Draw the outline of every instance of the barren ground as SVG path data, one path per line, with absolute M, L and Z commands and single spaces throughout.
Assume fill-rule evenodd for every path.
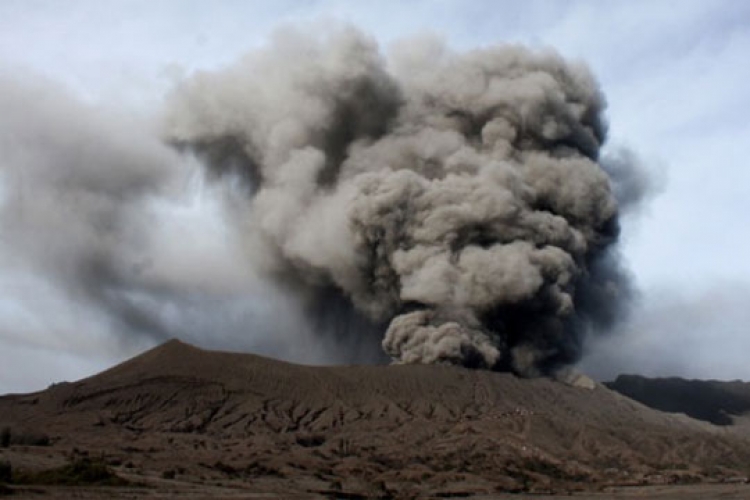
M 43 392 L 0 397 L 0 428 L 10 429 L 9 447 L 0 447 L 0 462 L 11 463 L 14 478 L 10 488 L 15 497 L 66 498 L 497 498 L 542 494 L 551 499 L 573 494 L 580 498 L 750 498 L 750 443 L 747 425 L 718 425 L 651 409 L 601 385 L 589 390 L 546 379 L 524 380 L 510 375 L 442 366 L 407 366 L 305 367 L 251 355 L 204 351 L 174 340 L 96 376 L 77 382 L 56 385 Z M 69 486 L 61 485 L 60 472 L 50 478 L 49 471 L 72 464 L 94 464 L 129 482 L 126 486 L 103 486 L 81 475 Z

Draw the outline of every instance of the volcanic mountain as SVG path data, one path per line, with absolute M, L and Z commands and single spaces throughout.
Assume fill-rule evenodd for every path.
M 717 425 L 736 425 L 746 414 L 750 413 L 750 384 L 737 380 L 728 382 L 713 380 L 688 380 L 676 377 L 662 378 L 648 378 L 636 375 L 620 375 L 615 381 L 606 383 L 608 387 L 653 408 L 663 411 L 686 414 L 693 418 L 707 421 Z
M 0 397 L 0 427 L 5 429 L 8 447 L 0 449 L 0 461 L 9 461 L 15 470 L 43 470 L 85 457 L 103 462 L 116 474 L 134 484 L 126 489 L 129 496 L 147 495 L 150 486 L 180 496 L 237 497 L 263 493 L 273 498 L 385 498 L 493 495 L 503 492 L 565 492 L 617 485 L 694 482 L 745 477 L 750 459 L 750 435 L 740 426 L 718 426 L 681 415 L 653 410 L 600 384 L 572 384 L 545 378 L 525 379 L 509 374 L 438 365 L 350 366 L 324 367 L 301 366 L 253 355 L 204 350 L 173 340 L 93 377 L 72 383 L 60 383 L 38 393 Z

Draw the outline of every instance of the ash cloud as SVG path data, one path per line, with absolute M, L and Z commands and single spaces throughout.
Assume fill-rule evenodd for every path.
M 586 66 L 565 62 L 557 53 L 506 45 L 457 54 L 430 38 L 404 40 L 385 57 L 374 41 L 352 28 L 315 37 L 281 30 L 267 47 L 220 71 L 197 74 L 179 84 L 157 116 L 135 116 L 109 106 L 85 104 L 54 84 L 28 75 L 0 75 L 0 230 L 1 285 L 10 293 L 0 307 L 24 312 L 0 315 L 0 334 L 30 346 L 36 342 L 88 353 L 92 331 L 121 344 L 145 344 L 176 336 L 209 347 L 244 349 L 296 361 L 319 363 L 363 362 L 448 363 L 534 375 L 547 374 L 578 360 L 590 336 L 617 329 L 634 291 L 617 250 L 620 216 L 637 211 L 649 188 L 646 175 L 630 153 L 600 156 L 606 133 L 604 96 Z
M 0 150 L 2 154 L 2 180 L 4 192 L 0 222 L 2 229 L 4 250 L 12 255 L 15 271 L 28 268 L 65 293 L 70 303 L 85 303 L 102 312 L 117 329 L 136 335 L 146 332 L 157 337 L 166 336 L 159 326 L 121 299 L 139 273 L 138 267 L 145 257 L 141 251 L 148 235 L 143 229 L 148 225 L 147 214 L 140 208 L 150 197 L 157 196 L 179 171 L 179 164 L 173 154 L 158 141 L 132 126 L 137 122 L 130 118 L 96 109 L 77 101 L 56 85 L 26 75 L 22 78 L 3 77 L 0 81 Z M 37 311 L 42 316 L 50 311 Z
M 298 361 L 342 362 L 325 339 L 315 339 L 298 304 L 278 287 L 258 276 L 246 259 L 245 248 L 226 222 L 226 207 L 235 204 L 232 188 L 203 180 L 197 158 L 176 151 L 161 140 L 158 120 L 117 109 L 114 105 L 85 103 L 60 86 L 35 75 L 2 73 L 0 77 L 0 259 L 0 337 L 13 348 L 67 351 L 87 358 L 137 350 L 172 337 L 220 348 L 247 349 Z
M 179 150 L 193 152 L 215 177 L 241 184 L 242 195 L 228 212 L 254 267 L 279 287 L 299 297 L 309 315 L 319 320 L 331 343 L 373 352 L 377 343 L 395 362 L 422 363 L 445 362 L 538 376 L 578 360 L 587 336 L 608 330 L 621 318 L 633 289 L 616 251 L 619 228 L 618 196 L 624 207 L 636 206 L 642 188 L 625 158 L 602 164 L 599 151 L 606 138 L 605 99 L 586 66 L 567 62 L 553 51 L 533 51 L 517 46 L 500 46 L 457 54 L 431 38 L 402 42 L 388 59 L 381 54 L 375 42 L 352 28 L 316 38 L 291 31 L 280 32 L 268 47 L 219 72 L 197 74 L 177 88 L 168 100 L 163 136 Z

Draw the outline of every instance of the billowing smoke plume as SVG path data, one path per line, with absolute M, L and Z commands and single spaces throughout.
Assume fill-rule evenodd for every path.
M 30 74 L 0 74 L 0 334 L 5 346 L 63 351 L 90 358 L 128 355 L 174 336 L 213 348 L 250 350 L 295 361 L 339 363 L 345 359 L 370 360 L 349 349 L 350 358 L 344 358 L 327 339 L 314 336 L 293 298 L 257 275 L 246 258 L 236 233 L 224 221 L 225 204 L 232 204 L 231 187 L 203 182 L 196 159 L 179 153 L 160 139 L 158 120 L 109 106 L 83 102 L 55 83 Z M 12 363 L 7 350 L 1 364 Z
M 431 39 L 400 43 L 386 61 L 373 41 L 350 29 L 325 38 L 314 38 L 292 33 L 280 34 L 268 48 L 223 71 L 197 74 L 178 88 L 170 98 L 166 120 L 166 139 L 180 149 L 192 151 L 214 174 L 240 183 L 250 201 L 236 204 L 235 223 L 250 248 L 247 253 L 265 273 L 306 298 L 311 314 L 350 318 L 350 327 L 336 334 L 366 344 L 376 335 L 386 353 L 397 362 L 443 362 L 514 371 L 531 376 L 577 360 L 586 336 L 615 322 L 631 291 L 613 248 L 618 235 L 618 207 L 612 182 L 598 160 L 605 137 L 604 99 L 592 75 L 582 65 L 570 64 L 553 52 L 536 52 L 512 45 L 456 54 Z M 625 179 L 619 189 L 632 199 L 639 186 Z

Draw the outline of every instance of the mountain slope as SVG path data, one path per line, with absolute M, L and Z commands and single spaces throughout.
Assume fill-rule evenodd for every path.
M 718 425 L 731 425 L 737 417 L 750 413 L 750 384 L 741 381 L 689 380 L 675 377 L 665 378 L 648 378 L 636 375 L 620 375 L 615 381 L 606 383 L 607 387 L 657 410 L 685 414 L 693 418 L 706 421 Z
M 395 366 L 307 367 L 251 355 L 206 351 L 173 340 L 98 375 L 74 383 L 57 385 L 40 393 L 0 397 L 0 427 L 9 426 L 18 433 L 47 433 L 60 453 L 82 452 L 100 455 L 117 464 L 132 463 L 123 473 L 146 478 L 164 473 L 189 482 L 201 477 L 278 493 L 334 491 L 360 495 L 472 494 L 499 491 L 543 491 L 601 484 L 728 477 L 743 473 L 750 460 L 750 444 L 741 434 L 689 418 L 655 411 L 598 384 L 592 391 L 545 379 L 525 380 L 512 375 L 444 366 L 405 365 Z

